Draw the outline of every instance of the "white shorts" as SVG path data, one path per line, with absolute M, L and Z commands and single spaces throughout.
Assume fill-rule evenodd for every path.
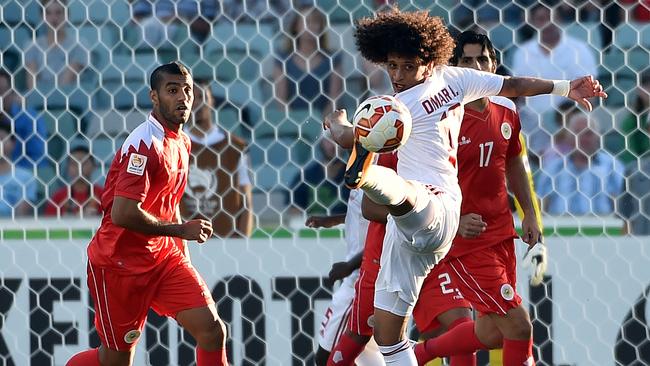
M 340 287 L 333 294 L 331 303 L 324 315 L 319 334 L 319 346 L 327 351 L 331 351 L 339 340 L 340 336 L 348 329 L 348 322 L 355 293 L 354 285 L 358 277 L 358 270 L 343 280 Z M 375 341 L 372 337 L 362 352 L 355 361 L 355 365 L 362 366 L 384 366 L 384 360 Z
M 434 188 L 429 187 L 417 182 L 412 182 L 417 191 L 415 208 L 405 215 L 395 218 L 389 215 L 381 259 L 381 267 L 376 281 L 375 292 L 375 307 L 400 316 L 410 316 L 418 296 L 424 280 L 430 271 L 448 252 L 458 229 L 460 210 L 460 204 L 449 195 Z
M 327 351 L 331 351 L 334 346 L 338 341 L 340 337 L 346 329 L 348 320 L 351 313 L 351 308 L 355 293 L 354 285 L 358 277 L 358 271 L 356 271 L 342 281 L 340 286 L 333 294 L 331 302 L 325 313 L 321 322 L 321 326 L 319 334 L 319 346 Z

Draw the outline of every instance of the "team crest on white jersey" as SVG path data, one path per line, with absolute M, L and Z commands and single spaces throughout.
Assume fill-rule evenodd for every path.
M 471 139 L 466 137 L 467 136 L 462 136 L 459 140 L 459 146 L 460 146 L 472 143 L 471 142 Z
M 132 330 L 128 332 L 127 332 L 124 337 L 124 341 L 128 344 L 132 344 L 133 343 L 140 337 L 141 333 L 139 330 Z
M 512 127 L 507 122 L 503 122 L 501 126 L 501 132 L 503 137 L 507 140 L 508 140 L 511 138 L 512 134 Z
M 135 153 L 132 153 L 129 158 L 129 161 L 127 167 L 127 172 L 133 174 L 141 176 L 143 175 L 146 166 L 147 160 L 147 156 Z
M 514 291 L 513 287 L 509 284 L 503 284 L 500 289 L 501 295 L 504 299 L 509 301 L 513 299 L 515 294 Z

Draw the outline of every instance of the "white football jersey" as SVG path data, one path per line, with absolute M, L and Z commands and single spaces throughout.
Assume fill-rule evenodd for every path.
M 457 154 L 457 142 L 465 104 L 483 97 L 497 95 L 500 91 L 504 80 L 503 76 L 464 68 L 445 66 L 437 66 L 430 77 L 422 83 L 395 95 L 402 102 L 409 108 L 413 122 L 411 134 L 406 143 L 398 151 L 398 173 L 401 177 L 438 187 L 454 197 L 459 203 L 462 197 L 458 183 L 456 158 Z
M 350 259 L 363 250 L 364 246 L 369 222 L 362 216 L 361 207 L 361 203 L 363 195 L 362 191 L 358 189 L 352 189 L 350 193 L 347 205 L 347 210 L 345 220 L 345 237 L 347 249 L 346 261 Z

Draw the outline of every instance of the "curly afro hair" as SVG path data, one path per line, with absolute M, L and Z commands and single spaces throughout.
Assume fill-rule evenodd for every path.
M 447 64 L 454 50 L 455 43 L 443 21 L 440 17 L 430 15 L 425 11 L 418 11 L 412 12 L 402 11 L 396 8 L 390 10 L 377 13 L 374 18 L 363 18 L 358 20 L 354 34 L 357 47 L 364 58 L 376 64 L 386 64 L 389 54 L 395 54 L 405 57 L 419 59 L 423 65 L 433 62 L 434 66 Z

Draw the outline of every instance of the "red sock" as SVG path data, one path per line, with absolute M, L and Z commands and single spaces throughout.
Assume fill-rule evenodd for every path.
M 363 350 L 366 344 L 361 344 L 357 342 L 350 336 L 346 332 L 340 337 L 338 342 L 332 350 L 327 361 L 327 366 L 353 366 L 355 360 Z
M 214 351 L 207 351 L 197 346 L 196 351 L 196 355 L 197 361 L 196 366 L 228 366 L 227 356 L 225 348 Z
M 534 366 L 535 364 L 532 354 L 532 338 L 528 340 L 513 340 L 504 338 L 503 343 L 503 366 Z
M 66 364 L 66 366 L 100 366 L 98 349 L 95 348 L 80 352 L 74 355 Z
M 477 362 L 476 353 L 474 352 L 475 353 L 471 353 L 460 355 L 455 355 L 450 357 L 450 366 L 476 366 Z
M 474 326 L 474 322 L 468 318 L 462 318 L 457 320 L 450 325 L 449 330 L 440 336 L 428 340 L 422 343 L 417 344 L 415 348 L 415 353 L 418 361 L 418 365 L 422 365 L 431 360 L 438 357 L 446 357 L 454 355 L 463 355 L 472 353 L 480 349 L 486 349 L 487 347 L 481 343 L 475 335 Z

